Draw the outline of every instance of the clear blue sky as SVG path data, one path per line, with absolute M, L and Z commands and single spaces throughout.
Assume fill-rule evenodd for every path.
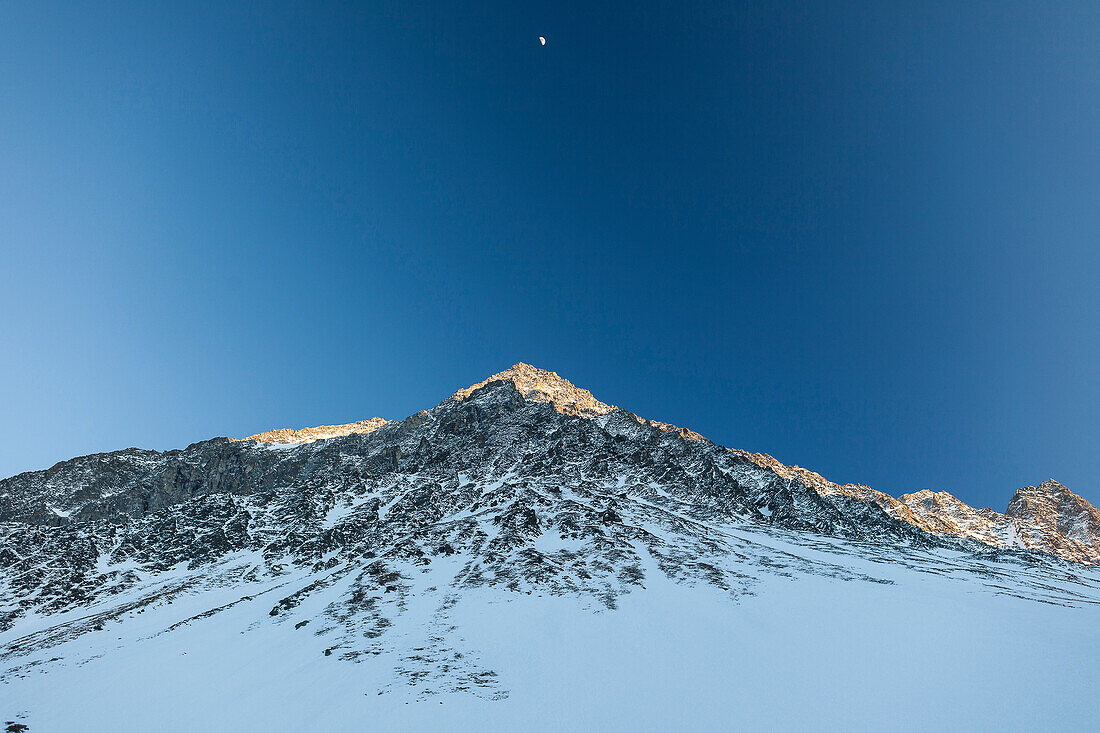
M 548 368 L 639 414 L 691 427 L 723 444 L 767 452 L 840 481 L 860 481 L 894 494 L 929 487 L 1002 510 L 1015 488 L 1053 476 L 1100 504 L 1100 4 L 1090 2 L 436 3 L 395 0 L 371 3 L 9 3 L 0 11 L 0 476 L 42 467 L 75 455 L 130 446 L 172 448 L 212 436 L 409 414 L 520 360 Z

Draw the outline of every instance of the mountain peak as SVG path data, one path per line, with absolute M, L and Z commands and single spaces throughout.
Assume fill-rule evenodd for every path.
M 1050 478 L 1039 484 L 1038 489 L 1056 493 L 1072 493 L 1068 488 L 1059 482 L 1052 478 Z
M 1049 479 L 1036 486 L 1024 487 L 1017 491 L 1008 505 L 1006 516 L 1029 523 L 1042 531 L 1041 548 L 1062 554 L 1087 555 L 1093 563 L 1100 563 L 1100 510 L 1086 500 L 1055 480 Z
M 608 413 L 617 408 L 601 402 L 594 397 L 590 391 L 578 387 L 555 372 L 544 370 L 520 361 L 505 370 L 467 388 L 458 390 L 451 398 L 457 401 L 465 400 L 476 390 L 493 382 L 510 381 L 525 398 L 532 401 L 551 404 L 559 413 L 589 417 Z
M 1085 500 L 1074 493 L 1064 485 L 1050 477 L 1036 486 L 1026 486 L 1017 490 L 1010 503 L 1017 504 L 1041 500 L 1050 500 L 1069 501 L 1077 500 L 1084 502 Z

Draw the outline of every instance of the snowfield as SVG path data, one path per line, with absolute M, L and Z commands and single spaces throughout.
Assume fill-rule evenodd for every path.
M 481 588 L 464 591 L 440 626 L 438 610 L 461 563 L 441 560 L 415 574 L 392 652 L 350 660 L 325 655 L 326 637 L 315 633 L 316 614 L 344 591 L 338 583 L 309 599 L 276 624 L 269 614 L 275 597 L 311 580 L 305 574 L 245 585 L 196 589 L 50 648 L 19 658 L 0 689 L 4 720 L 20 720 L 34 731 L 350 730 L 764 730 L 1091 729 L 1096 722 L 1100 635 L 1100 575 L 1088 569 L 1051 581 L 1020 565 L 990 563 L 988 576 L 960 553 L 914 552 L 902 563 L 864 557 L 865 549 L 837 541 L 808 543 L 770 533 L 730 530 L 743 538 L 812 562 L 835 564 L 874 580 L 836 578 L 812 573 L 770 576 L 738 600 L 707 584 L 678 584 L 649 566 L 645 587 L 620 597 L 614 610 L 572 597 Z M 492 672 L 499 685 L 488 692 L 424 691 L 395 670 L 431 646 L 446 646 Z M 72 619 L 27 618 L 0 637 L 1 646 Z M 182 567 L 143 582 L 142 589 L 179 584 L 189 573 Z M 258 559 L 244 555 L 226 559 L 225 566 L 247 566 Z M 107 605 L 119 607 L 134 599 L 118 596 Z M 202 619 L 202 613 L 236 603 Z

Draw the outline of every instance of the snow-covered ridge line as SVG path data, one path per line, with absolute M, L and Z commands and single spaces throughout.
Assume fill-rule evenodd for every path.
M 989 508 L 974 508 L 945 491 L 935 492 L 925 489 L 896 498 L 861 484 L 837 484 L 806 468 L 785 465 L 769 455 L 732 449 L 738 454 L 788 479 L 797 481 L 814 490 L 824 497 L 842 495 L 877 505 L 892 516 L 934 535 L 963 537 L 997 548 L 1020 548 L 1048 553 L 1072 561 L 1100 566 L 1100 511 L 1085 499 L 1053 479 L 1017 490 L 1004 514 Z

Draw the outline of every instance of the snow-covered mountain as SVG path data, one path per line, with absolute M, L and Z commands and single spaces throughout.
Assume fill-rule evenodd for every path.
M 969 507 L 945 493 L 920 492 L 897 499 L 864 486 L 840 485 L 765 455 L 723 448 L 697 434 L 608 405 L 554 373 L 519 364 L 403 420 L 273 431 L 241 440 L 213 439 L 164 453 L 134 449 L 87 456 L 0 481 L 0 715 L 38 730 L 304 730 L 450 728 L 560 729 L 899 728 L 971 725 L 1020 729 L 1094 721 L 1100 623 L 1100 513 L 1053 480 L 1018 491 L 1005 514 Z

